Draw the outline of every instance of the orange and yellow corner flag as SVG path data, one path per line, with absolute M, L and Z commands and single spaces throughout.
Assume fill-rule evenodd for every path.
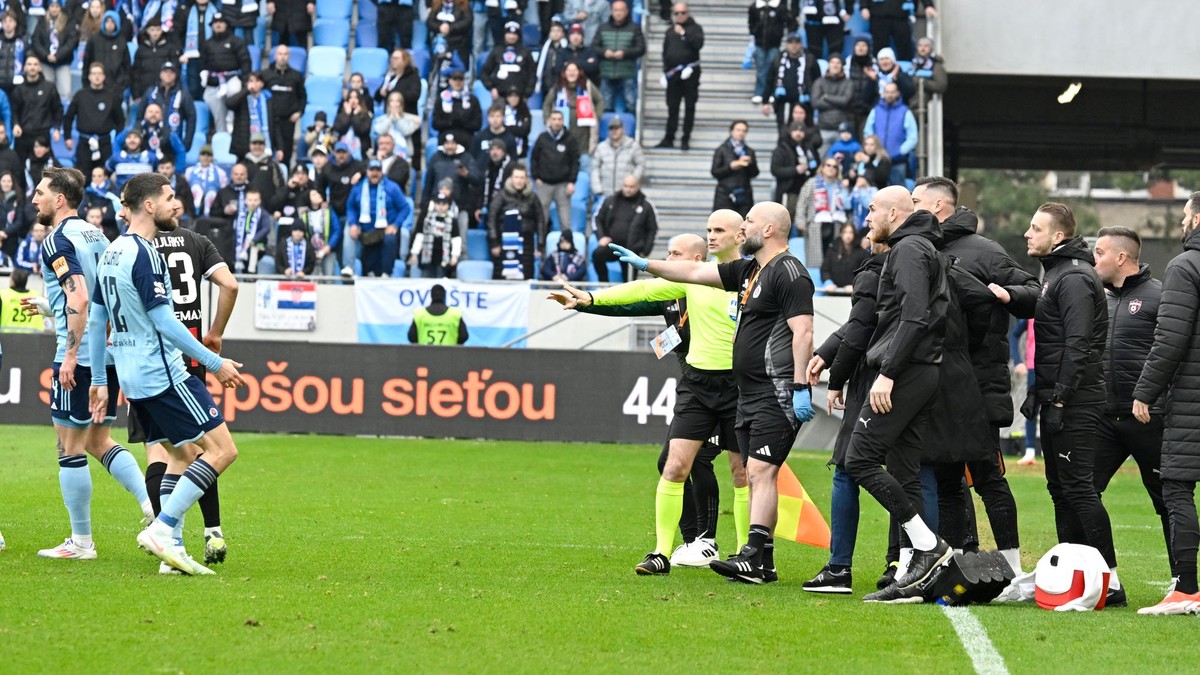
M 789 466 L 785 462 L 780 468 L 777 479 L 778 499 L 778 521 L 774 532 L 775 536 L 797 542 L 823 548 L 829 548 L 831 536 L 829 526 Z

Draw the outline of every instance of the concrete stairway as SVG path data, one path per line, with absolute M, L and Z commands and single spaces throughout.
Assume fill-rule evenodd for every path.
M 701 0 L 689 3 L 692 18 L 704 28 L 706 41 L 701 54 L 702 71 L 699 98 L 690 151 L 652 149 L 664 136 L 667 118 L 665 89 L 660 83 L 663 34 L 670 26 L 655 14 L 651 16 L 647 42 L 647 55 L 643 62 L 647 80 L 641 140 L 647 152 L 646 193 L 657 207 L 659 218 L 658 244 L 654 256 L 663 254 L 667 240 L 674 235 L 686 232 L 703 235 L 704 226 L 711 209 L 715 181 L 710 172 L 713 151 L 727 138 L 729 125 L 734 119 L 744 119 L 751 125 L 747 141 L 757 154 L 761 175 L 754 182 L 755 200 L 770 200 L 774 186 L 769 170 L 770 156 L 777 139 L 774 117 L 763 117 L 759 108 L 748 101 L 754 92 L 754 71 L 741 68 L 748 40 L 747 3 L 721 3 L 714 0 Z

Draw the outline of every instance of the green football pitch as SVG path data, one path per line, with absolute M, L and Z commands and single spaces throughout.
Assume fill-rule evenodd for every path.
M 1138 617 L 1135 609 L 1161 600 L 1168 576 L 1161 530 L 1133 468 L 1123 469 L 1106 495 L 1131 607 L 1086 614 L 1057 614 L 1029 606 L 974 606 L 969 612 L 983 628 L 962 638 L 938 606 L 877 606 L 860 602 L 883 567 L 884 512 L 865 494 L 852 597 L 823 597 L 801 592 L 801 583 L 823 566 L 827 552 L 782 541 L 776 550 L 781 583 L 760 588 L 729 583 L 707 570 L 677 569 L 667 577 L 637 577 L 632 568 L 652 545 L 656 447 L 377 439 L 237 434 L 241 457 L 220 483 L 229 558 L 214 577 L 165 577 L 135 543 L 139 513 L 129 496 L 94 462 L 93 530 L 100 558 L 94 561 L 42 560 L 34 552 L 61 542 L 70 530 L 59 492 L 52 431 L 47 427 L 0 427 L 0 528 L 9 543 L 0 560 L 0 672 L 179 672 L 924 672 L 1164 672 L 1185 670 L 1198 625 L 1194 617 Z M 1039 467 L 1012 467 L 1009 475 L 1019 505 L 1025 567 L 1054 543 L 1051 508 Z M 825 454 L 796 452 L 789 462 L 826 516 L 831 485 Z M 724 494 L 719 542 L 725 555 L 732 546 L 731 494 Z M 188 522 L 188 549 L 201 553 L 199 512 L 194 509 Z M 977 646 L 985 633 L 994 648 L 993 659 L 972 659 L 964 645 Z M 990 540 L 981 509 L 981 535 Z

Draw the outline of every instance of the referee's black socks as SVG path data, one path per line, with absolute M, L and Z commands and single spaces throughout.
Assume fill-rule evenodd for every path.
M 772 546 L 771 550 L 772 554 L 771 559 L 773 568 L 773 548 L 770 529 L 765 526 L 752 524 L 749 531 L 748 545 L 752 548 L 753 552 L 751 560 L 756 565 L 760 565 L 764 564 L 765 554 L 768 546 Z

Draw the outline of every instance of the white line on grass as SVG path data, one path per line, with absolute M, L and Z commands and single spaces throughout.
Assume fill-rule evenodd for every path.
M 956 607 L 942 606 L 943 611 L 950 621 L 971 661 L 977 675 L 1007 675 L 1008 673 L 1003 657 L 999 654 L 979 620 L 965 607 Z

